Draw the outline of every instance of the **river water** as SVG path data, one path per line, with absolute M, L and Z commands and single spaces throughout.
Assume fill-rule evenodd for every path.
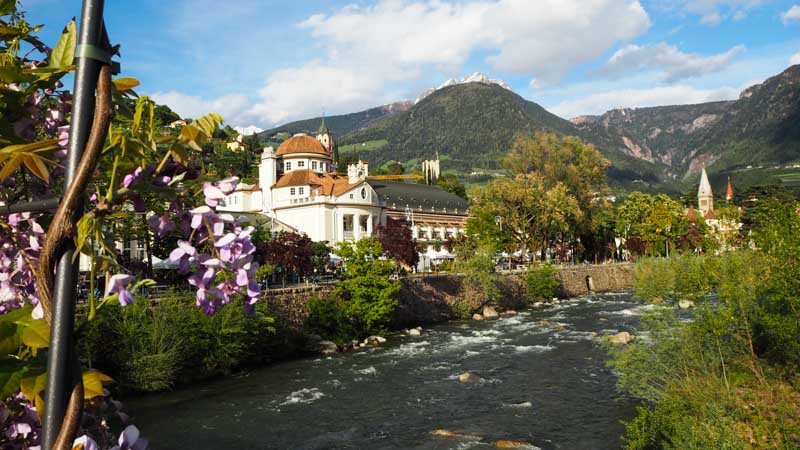
M 621 448 L 622 421 L 634 417 L 635 401 L 616 392 L 614 375 L 605 365 L 605 351 L 592 340 L 593 333 L 603 334 L 633 329 L 644 307 L 631 301 L 630 294 L 608 294 L 577 299 L 491 321 L 456 321 L 424 329 L 421 336 L 392 335 L 384 346 L 363 352 L 297 360 L 274 365 L 236 377 L 199 385 L 187 389 L 138 399 L 127 406 L 153 450 L 180 449 L 206 450 L 231 449 L 264 449 L 287 450 L 478 449 L 493 448 L 496 440 L 526 441 L 531 449 L 600 450 Z M 468 370 L 483 378 L 479 383 L 460 384 L 458 375 Z M 430 434 L 439 428 L 472 436 L 442 437 Z M 543 319 L 560 325 L 538 324 Z

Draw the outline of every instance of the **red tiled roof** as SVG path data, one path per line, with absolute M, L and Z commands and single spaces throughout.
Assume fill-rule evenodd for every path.
M 293 136 L 282 143 L 278 148 L 276 152 L 276 156 L 280 156 L 289 154 L 306 153 L 314 153 L 327 156 L 330 155 L 320 141 L 313 137 L 305 135 L 300 135 L 298 136 Z
M 339 195 L 361 184 L 363 180 L 353 184 L 350 184 L 347 177 L 329 173 L 321 174 L 308 169 L 295 170 L 281 176 L 274 187 L 307 186 L 315 186 L 320 188 L 319 194 L 324 195 Z

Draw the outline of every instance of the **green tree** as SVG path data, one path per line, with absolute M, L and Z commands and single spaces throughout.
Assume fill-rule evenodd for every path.
M 397 304 L 395 296 L 400 289 L 399 281 L 389 279 L 396 269 L 394 261 L 381 258 L 383 249 L 379 241 L 373 238 L 366 238 L 353 243 L 345 242 L 338 244 L 336 252 L 342 259 L 345 269 L 345 277 L 336 288 L 335 295 L 339 300 L 339 307 L 343 321 L 341 325 L 347 329 L 352 336 L 359 338 L 385 330 L 391 320 L 391 316 Z
M 439 178 L 435 184 L 440 187 L 446 191 L 458 196 L 464 199 L 468 199 L 467 198 L 466 190 L 464 184 L 460 181 L 456 175 L 450 174 L 442 174 Z
M 605 252 L 613 238 L 608 231 L 608 221 L 604 214 L 611 206 L 605 198 L 608 193 L 606 172 L 611 163 L 592 145 L 572 136 L 563 137 L 551 132 L 538 132 L 530 136 L 521 135 L 516 137 L 509 152 L 503 162 L 506 169 L 513 174 L 536 174 L 540 176 L 546 190 L 552 189 L 560 185 L 564 187 L 567 195 L 575 199 L 579 210 L 570 216 L 565 224 L 558 224 L 557 233 L 562 235 L 562 239 L 579 237 L 584 248 L 591 251 L 596 259 Z M 563 195 L 557 202 L 566 208 Z
M 493 239 L 509 250 L 519 250 L 524 254 L 529 250 L 539 250 L 543 252 L 553 244 L 556 237 L 567 235 L 571 224 L 579 220 L 583 215 L 576 199 L 570 195 L 565 185 L 555 182 L 550 188 L 540 175 L 533 173 L 517 175 L 513 178 L 501 178 L 490 182 L 484 187 L 475 189 L 470 210 L 471 216 L 467 223 L 468 232 L 475 234 L 484 239 L 488 238 Z
M 617 234 L 627 236 L 628 239 L 639 239 L 643 244 L 643 253 L 655 255 L 665 254 L 668 244 L 670 249 L 675 249 L 682 239 L 689 231 L 689 222 L 680 203 L 663 194 L 651 195 L 633 191 L 618 209 L 617 218 Z

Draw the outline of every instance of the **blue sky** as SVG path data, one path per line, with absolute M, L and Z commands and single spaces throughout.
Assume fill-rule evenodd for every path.
M 689 103 L 736 98 L 741 90 L 800 62 L 800 0 L 481 0 L 459 1 L 437 0 L 227 0 L 145 0 L 137 1 L 107 1 L 106 18 L 113 42 L 121 44 L 123 75 L 137 77 L 143 82 L 139 90 L 189 117 L 212 111 L 220 112 L 231 125 L 268 127 L 293 120 L 326 114 L 348 113 L 395 101 L 413 99 L 429 88 L 476 71 L 509 83 L 517 93 L 566 118 L 582 114 L 597 114 L 613 108 Z M 30 22 L 46 24 L 41 33 L 46 42 L 54 42 L 67 20 L 80 14 L 80 0 L 22 0 Z

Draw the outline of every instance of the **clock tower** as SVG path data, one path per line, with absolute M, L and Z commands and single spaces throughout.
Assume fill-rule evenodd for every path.
M 334 145 L 333 137 L 328 128 L 326 124 L 324 116 L 323 116 L 321 124 L 317 134 L 316 138 L 325 148 L 332 157 L 332 153 Z

